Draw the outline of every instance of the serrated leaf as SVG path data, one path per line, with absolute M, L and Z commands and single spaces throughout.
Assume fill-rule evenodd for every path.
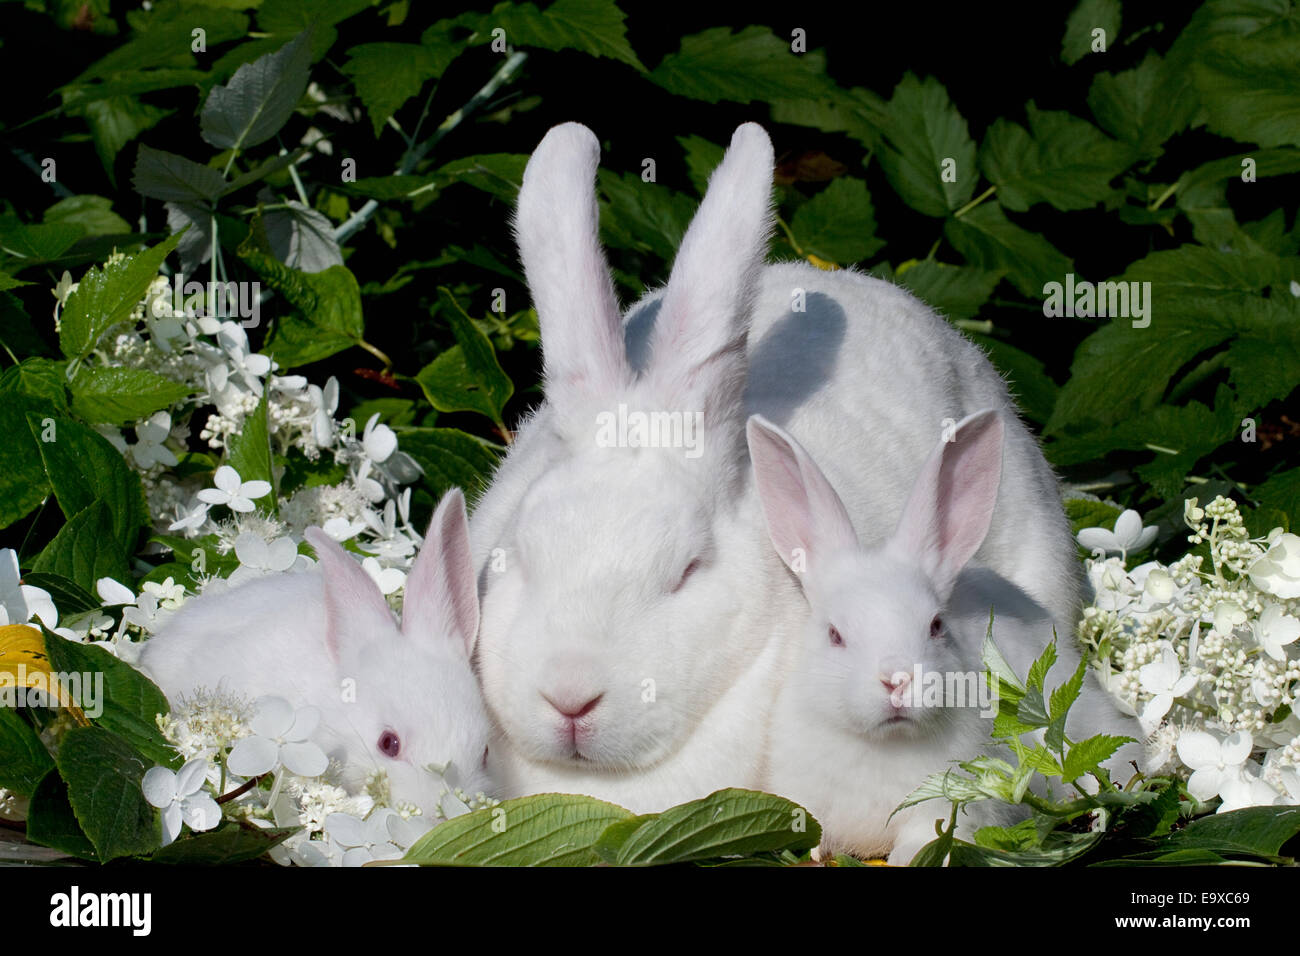
M 84 117 L 90 129 L 96 152 L 111 182 L 115 184 L 114 161 L 121 149 L 143 132 L 154 127 L 174 111 L 143 103 L 133 96 L 111 96 L 85 103 L 76 108 L 77 114 Z
M 986 799 L 997 794 L 975 781 L 960 775 L 952 769 L 931 774 L 917 787 L 895 808 L 894 813 L 911 806 L 933 799 L 941 799 L 951 802 L 967 802 Z
M 885 242 L 875 236 L 876 225 L 870 196 L 864 181 L 846 178 L 832 180 L 826 188 L 798 207 L 789 226 L 803 252 L 839 264 L 846 265 L 863 261 L 884 246 Z
M 503 408 L 513 392 L 513 383 L 501 368 L 489 339 L 475 325 L 448 289 L 439 286 L 438 293 L 443 313 L 451 326 L 457 345 L 444 352 L 417 374 L 416 379 L 432 406 L 443 412 L 472 411 L 485 415 L 503 429 Z
M 26 825 L 26 838 L 37 845 L 49 847 L 78 858 L 92 861 L 96 860 L 95 848 L 82 830 L 68 799 L 67 787 L 57 769 L 51 769 L 44 776 L 35 789 L 29 804 Z
M 261 499 L 261 504 L 274 510 L 276 501 L 274 463 L 270 437 L 268 414 L 268 396 L 265 392 L 255 409 L 245 417 L 241 431 L 229 439 L 227 463 L 235 469 L 242 481 L 262 480 L 271 483 L 273 491 L 265 499 Z
M 997 119 L 989 129 L 980 151 L 980 166 L 989 180 L 998 186 L 998 202 L 1008 210 L 1023 211 L 1040 202 L 1046 202 L 1063 211 L 1089 208 L 1117 193 L 1109 183 L 1128 167 L 1135 155 L 1132 147 L 1109 138 L 1087 122 L 1062 111 L 1042 111 L 1031 101 L 1026 108 L 1030 133 L 1018 124 L 1002 119 Z
M 1027 688 L 1043 692 L 1046 675 L 1057 659 L 1057 653 L 1054 641 L 1045 648 L 1040 656 L 1031 664 L 1026 681 Z
M 306 273 L 319 273 L 331 267 L 344 265 L 342 255 L 334 235 L 334 226 L 323 214 L 291 199 L 281 208 L 265 210 L 261 218 L 273 253 L 286 265 Z
M 816 96 L 795 97 L 783 96 L 770 100 L 772 122 L 813 127 L 824 132 L 841 132 L 868 147 L 874 149 L 887 122 L 887 107 L 885 101 L 877 94 L 867 89 L 856 87 L 846 90 L 828 84 L 828 89 Z
M 529 156 L 524 154 L 498 153 L 476 155 L 451 161 L 440 167 L 434 174 L 435 180 L 445 184 L 464 183 L 487 192 L 497 197 L 513 203 L 520 187 Z
M 68 297 L 61 316 L 60 345 L 65 356 L 74 359 L 84 357 L 95 345 L 104 332 L 121 322 L 128 320 L 157 274 L 164 259 L 177 245 L 180 236 L 172 236 L 147 250 L 102 267 L 92 267 L 81 279 L 76 288 Z
M 1186 128 L 1197 112 L 1197 103 L 1188 73 L 1174 67 L 1154 51 L 1148 51 L 1139 67 L 1113 74 L 1100 73 L 1094 78 L 1088 94 L 1088 104 L 1099 125 L 1109 133 L 1130 146 L 1143 158 L 1158 158 L 1166 141 Z
M 1064 502 L 1067 519 L 1071 523 L 1071 535 L 1076 535 L 1080 529 L 1091 527 L 1113 527 L 1115 521 L 1123 511 L 1119 508 L 1101 501 L 1079 498 L 1070 498 Z
M 1200 46 L 1191 65 L 1191 75 L 1206 115 L 1206 128 L 1228 138 L 1267 147 L 1300 144 L 1300 59 L 1297 55 L 1295 36 L 1261 31 L 1247 38 L 1219 36 Z
M 128 235 L 132 232 L 131 226 L 123 218 L 112 211 L 112 201 L 107 197 L 85 194 L 63 198 L 44 211 L 43 219 L 46 224 L 66 223 L 79 227 L 85 236 Z
M 10 437 L 0 444 L 0 528 L 4 528 L 28 514 L 48 496 L 50 489 L 37 439 L 28 428 L 28 415 L 34 415 L 38 422 L 53 421 L 58 411 L 47 400 L 12 391 L 0 392 L 0 433 Z
M 73 410 L 85 421 L 93 423 L 128 424 L 147 418 L 155 412 L 172 406 L 190 396 L 190 387 L 149 370 L 137 368 L 82 366 L 70 384 Z
M 677 137 L 677 141 L 683 146 L 688 177 L 698 193 L 703 196 L 706 190 L 709 177 L 721 161 L 725 151 L 724 147 L 696 135 Z
M 1121 22 L 1121 5 L 1119 0 L 1082 0 L 1068 18 L 1062 45 L 1061 57 L 1064 62 L 1072 65 L 1093 51 L 1094 35 L 1093 31 L 1099 29 L 1104 31 L 1104 49 L 1108 51 L 1117 40 Z
M 811 814 L 791 801 L 774 795 L 741 789 L 724 789 L 698 800 L 677 806 L 655 815 L 623 840 L 616 857 L 618 865 L 658 865 L 785 850 L 801 852 L 817 845 L 821 838 L 821 828 Z
M 39 357 L 30 357 L 0 372 L 0 394 L 20 393 L 35 399 L 43 400 L 62 412 L 68 412 L 68 399 L 66 383 L 67 363 Z
M 114 541 L 115 533 L 113 513 L 104 501 L 97 501 L 71 516 L 31 564 L 34 570 L 61 575 L 72 580 L 84 589 L 90 590 L 98 579 L 108 576 L 120 581 L 130 578 L 126 554 Z
M 906 268 L 900 267 L 895 280 L 910 290 L 925 302 L 951 319 L 969 319 L 974 317 L 981 307 L 990 297 L 1003 275 L 1001 271 L 988 271 L 968 266 L 955 266 L 928 259 L 918 261 Z
M 600 861 L 592 848 L 607 827 L 634 816 L 624 808 L 591 797 L 573 794 L 541 794 L 507 801 L 496 807 L 479 810 L 448 820 L 421 837 L 406 853 L 402 862 L 424 865 L 529 866 L 588 866 Z
M 1087 660 L 1081 660 L 1074 674 L 1050 693 L 1050 715 L 1054 721 L 1065 716 L 1068 710 L 1078 698 L 1081 691 L 1087 666 Z
M 815 49 L 802 54 L 793 54 L 790 44 L 774 35 L 768 27 L 751 25 L 734 34 L 729 27 L 716 27 L 683 38 L 678 52 L 667 55 L 649 75 L 650 80 L 673 94 L 713 103 L 725 100 L 740 103 L 795 97 L 820 97 L 831 92 L 832 85 L 825 76 L 825 53 Z
M 468 495 L 485 486 L 499 460 L 501 449 L 476 437 L 457 429 L 445 428 L 416 428 L 400 427 L 395 429 L 399 438 L 399 447 L 422 467 L 431 495 L 438 499 L 452 487 L 462 487 Z
M 931 76 L 921 81 L 908 72 L 897 86 L 887 107 L 886 143 L 880 148 L 880 161 L 890 183 L 908 205 L 925 215 L 942 217 L 959 208 L 971 198 L 977 178 L 976 147 L 970 136 L 966 122 L 951 102 L 944 86 Z M 944 172 L 949 160 L 953 162 L 951 182 Z
M 178 203 L 212 202 L 225 191 L 227 183 L 220 171 L 177 155 L 142 144 L 137 155 L 132 182 L 135 191 L 147 197 Z
M 54 418 L 48 430 L 40 416 L 28 415 L 28 424 L 45 465 L 45 470 L 65 517 L 70 519 L 97 502 L 103 502 L 112 514 L 112 538 L 117 548 L 107 548 L 107 542 L 101 542 L 101 547 L 115 551 L 124 558 L 134 552 L 139 528 L 146 524 L 148 515 L 139 477 L 127 464 L 115 447 L 90 427 L 70 419 Z
M 23 224 L 12 221 L 0 227 L 0 239 L 7 250 L 25 259 L 45 261 L 57 258 L 70 248 L 84 233 L 82 227 L 72 222 L 60 222 L 36 224 Z
M 944 226 L 944 236 L 973 266 L 990 271 L 1004 271 L 1012 284 L 1028 298 L 1041 299 L 1045 283 L 1060 280 L 1073 269 L 1072 262 L 1041 236 L 1026 230 L 1008 220 L 1000 207 L 988 202 L 972 209 L 962 217 L 948 220 Z
M 201 134 L 205 141 L 219 148 L 241 151 L 265 142 L 279 131 L 292 114 L 307 87 L 311 63 L 310 30 L 300 34 L 278 51 L 241 66 L 227 84 L 213 88 L 200 114 Z
M 1048 420 L 1056 403 L 1060 387 L 1047 373 L 1043 362 L 1027 352 L 1002 340 L 977 333 L 966 331 L 966 336 L 984 348 L 990 360 L 1007 381 L 1009 389 L 1026 418 L 1040 424 Z
M 590 55 L 613 59 L 627 64 L 640 71 L 645 70 L 626 39 L 625 14 L 613 0 L 558 0 L 543 10 L 531 3 L 500 3 L 488 14 L 464 13 L 453 22 L 474 31 L 470 43 L 490 42 L 494 28 L 504 29 L 507 42 L 513 47 L 536 47 L 549 50 L 577 49 Z M 425 44 L 440 34 L 436 23 L 423 37 Z
M 666 263 L 670 263 L 695 211 L 696 204 L 689 195 L 655 182 L 645 182 L 635 173 L 616 174 L 602 169 L 598 174 L 598 187 L 601 198 L 600 217 L 601 237 L 606 246 L 652 253 Z
M 352 47 L 347 52 L 349 59 L 340 69 L 352 78 L 359 97 L 365 106 L 377 137 L 390 118 L 412 97 L 419 93 L 429 79 L 439 77 L 453 61 L 457 51 L 448 44 L 422 44 L 383 42 L 374 42 Z
M 1067 784 L 1096 770 L 1122 746 L 1132 740 L 1132 738 L 1104 735 L 1097 735 L 1075 743 L 1066 753 L 1062 771 L 1062 778 Z
M 123 856 L 150 853 L 161 843 L 161 826 L 158 814 L 145 800 L 142 790 L 142 779 L 149 766 L 138 752 L 117 735 L 97 727 L 76 727 L 68 731 L 61 740 L 57 763 L 60 775 L 67 784 L 67 795 L 81 828 L 95 848 L 97 857 L 104 862 Z

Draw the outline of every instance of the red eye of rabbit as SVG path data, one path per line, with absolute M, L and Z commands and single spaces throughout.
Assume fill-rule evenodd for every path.
M 933 639 L 937 639 L 942 635 L 943 623 L 940 616 L 936 615 L 932 620 L 930 624 L 930 637 Z
M 396 758 L 400 752 L 401 748 L 401 743 L 400 739 L 396 733 L 390 730 L 385 730 L 381 735 L 378 742 L 378 749 L 383 753 L 391 758 Z
M 844 647 L 844 641 L 841 634 L 834 625 L 830 625 L 829 628 L 828 633 L 832 646 Z

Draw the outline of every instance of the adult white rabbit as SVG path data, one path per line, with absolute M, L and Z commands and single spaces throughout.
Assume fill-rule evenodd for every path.
M 796 583 L 769 547 L 747 462 L 745 420 L 757 411 L 798 435 L 838 482 L 850 514 L 869 531 L 871 516 L 897 514 L 912 477 L 945 423 L 981 407 L 1013 408 L 1004 383 L 978 348 L 907 291 L 851 271 L 825 272 L 803 263 L 764 265 L 771 223 L 772 145 L 754 123 L 739 127 L 679 248 L 667 285 L 635 306 L 623 321 L 598 239 L 594 180 L 600 149 L 592 132 L 572 122 L 550 129 L 527 164 L 514 225 L 541 329 L 546 399 L 520 426 L 512 449 L 473 511 L 472 537 L 484 603 L 477 664 L 487 703 L 507 739 L 493 752 L 508 792 L 573 791 L 593 794 L 640 811 L 656 810 L 725 787 L 758 783 L 771 701 L 801 625 L 803 602 Z M 1008 414 L 1007 521 L 991 530 L 985 545 L 1003 573 L 1050 609 L 1064 631 L 1077 603 L 1079 575 L 1055 480 L 1029 432 Z
M 990 749 L 996 705 L 984 681 L 981 649 L 992 610 L 994 642 L 1022 678 L 1052 638 L 1052 615 L 995 571 L 972 560 L 996 519 L 1003 464 L 1003 418 L 991 408 L 962 421 L 921 467 L 892 533 L 884 540 L 864 547 L 834 487 L 795 438 L 756 415 L 747 426 L 751 459 L 772 543 L 800 581 L 809 606 L 798 659 L 784 682 L 775 709 L 766 787 L 807 807 L 823 826 L 823 849 L 865 856 L 889 854 L 889 862 L 904 865 L 935 835 L 935 819 L 949 812 L 942 802 L 925 803 L 891 814 L 925 778 Z M 1067 720 L 1066 734 L 1075 741 L 1101 732 L 1135 738 L 1105 763 L 1120 784 L 1130 778 L 1141 735 L 1136 719 L 1123 716 L 1090 672 Z M 1014 819 L 1018 811 L 990 801 L 972 804 L 959 820 L 959 835 L 968 840 L 977 826 Z M 1074 673 L 1081 657 L 1071 631 L 1057 636 L 1057 664 L 1049 673 L 1048 691 Z
M 386 771 L 394 801 L 410 801 L 432 814 L 444 788 L 462 788 L 469 793 L 493 791 L 484 765 L 491 728 L 470 663 L 479 617 L 478 598 L 470 552 L 464 498 L 459 489 L 450 490 L 436 509 L 423 545 L 408 575 L 400 629 L 381 591 L 357 560 L 316 527 L 305 533 L 318 555 L 318 569 L 263 577 L 228 590 L 190 599 L 144 647 L 139 665 L 173 703 L 201 688 L 227 691 L 249 698 L 280 696 L 296 708 L 315 707 L 321 718 L 310 738 L 341 765 L 339 784 L 356 793 L 372 771 Z

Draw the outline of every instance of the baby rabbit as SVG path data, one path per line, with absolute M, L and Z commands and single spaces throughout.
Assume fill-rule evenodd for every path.
M 1002 472 L 1004 422 L 991 408 L 968 417 L 932 452 L 914 483 L 893 534 L 871 548 L 862 546 L 839 495 L 807 452 L 792 437 L 756 414 L 746 426 L 753 470 L 771 540 L 788 567 L 797 574 L 809 609 L 802 642 L 776 702 L 769 752 L 767 788 L 805 805 L 824 826 L 823 851 L 887 857 L 891 864 L 906 865 L 935 835 L 935 819 L 948 814 L 941 804 L 925 803 L 889 815 L 922 780 L 988 748 L 995 706 L 985 688 L 980 652 L 992 606 L 994 641 L 1021 676 L 1052 639 L 1052 615 L 992 569 L 967 564 L 980 548 L 992 521 Z M 1067 722 L 1071 740 L 1103 731 L 1139 738 L 1136 722 L 1122 716 L 1091 677 Z M 987 800 L 969 806 L 958 833 L 967 839 L 977 826 L 1014 821 L 1018 811 Z M 1070 634 L 1061 634 L 1055 676 L 1072 674 L 1080 659 Z M 1136 743 L 1113 756 L 1107 767 L 1119 776 Z
M 470 663 L 480 613 L 471 558 L 464 497 L 458 488 L 446 493 L 433 516 L 424 544 L 408 576 L 400 629 L 378 586 L 355 559 L 317 527 L 305 532 L 319 559 L 318 568 L 302 573 L 281 573 L 187 602 L 158 634 L 145 644 L 139 664 L 173 703 L 200 688 L 219 689 L 253 699 L 266 695 L 283 697 L 296 708 L 314 706 L 321 718 L 311 739 L 343 767 L 338 783 L 354 793 L 361 789 L 369 772 L 386 771 L 394 801 L 410 802 L 433 814 L 444 788 L 491 792 L 485 768 L 490 726 Z

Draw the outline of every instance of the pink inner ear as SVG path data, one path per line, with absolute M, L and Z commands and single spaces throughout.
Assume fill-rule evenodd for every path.
M 452 489 L 444 497 L 433 515 L 424 544 L 408 578 L 403 612 L 402 631 L 415 639 L 437 639 L 443 635 L 451 635 L 470 656 L 477 634 L 479 618 L 477 586 L 469 540 L 464 498 L 459 489 Z
M 918 560 L 942 594 L 947 590 L 984 541 L 990 527 L 1000 485 L 1004 427 L 996 412 L 988 409 L 961 422 L 951 442 L 941 442 L 921 470 L 907 502 L 893 540 L 902 553 Z
M 323 581 L 326 616 L 326 646 L 334 662 L 339 663 L 349 650 L 354 650 L 368 640 L 395 631 L 393 615 L 380 589 L 356 560 L 320 529 L 313 527 L 306 530 L 305 537 L 316 551 Z

